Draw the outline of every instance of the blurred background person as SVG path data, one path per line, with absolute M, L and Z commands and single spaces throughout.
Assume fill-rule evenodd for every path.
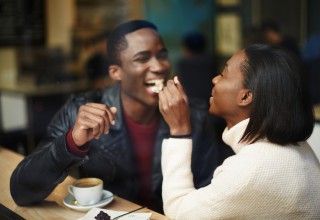
M 103 33 L 96 36 L 91 39 L 89 44 L 93 51 L 91 55 L 88 59 L 85 66 L 86 76 L 89 82 L 91 87 L 96 88 L 104 87 L 107 77 L 109 77 L 108 69 L 109 63 L 107 56 L 107 39 L 108 33 Z
M 218 70 L 218 66 L 217 61 L 214 55 L 208 52 L 207 45 L 207 41 L 205 35 L 199 31 L 192 31 L 185 34 L 181 39 L 182 51 L 181 57 L 178 59 L 176 67 L 177 73 L 182 84 L 189 99 L 193 100 L 194 103 L 198 100 L 206 104 L 207 109 L 209 106 L 209 99 L 212 87 L 211 79 L 217 75 Z M 209 118 L 214 127 L 217 132 L 217 135 L 221 135 L 226 124 L 224 120 L 221 118 L 213 115 L 209 115 Z M 222 147 L 224 144 L 222 141 L 221 143 Z
M 309 97 L 312 104 L 319 104 L 320 102 L 320 85 L 319 87 L 320 79 L 320 33 L 315 33 L 317 34 L 312 35 L 306 42 L 301 54 L 302 60 L 304 64 L 305 68 L 306 78 L 305 78 L 308 88 Z
M 244 36 L 243 43 L 244 47 L 247 47 L 253 44 L 260 43 L 264 43 L 263 37 L 261 29 L 261 27 L 257 26 L 250 26 L 244 30 Z
M 304 62 L 310 61 L 316 59 L 320 57 L 320 33 L 316 33 L 314 34 L 313 34 L 307 39 L 305 44 L 302 50 L 301 54 L 301 58 L 302 58 Z
M 209 54 L 207 51 L 207 42 L 205 37 L 202 33 L 197 31 L 193 31 L 188 33 L 184 35 L 181 42 L 182 44 L 182 56 L 178 59 L 176 67 L 177 73 L 185 90 L 188 97 L 203 100 L 207 103 L 209 99 L 212 86 L 210 81 L 217 73 L 217 64 L 216 60 L 213 55 Z
M 262 34 L 264 42 L 265 43 L 284 48 L 290 51 L 296 55 L 296 56 L 300 57 L 300 50 L 298 45 L 294 38 L 290 36 L 286 35 L 283 34 L 277 22 L 270 20 L 262 22 L 261 27 Z

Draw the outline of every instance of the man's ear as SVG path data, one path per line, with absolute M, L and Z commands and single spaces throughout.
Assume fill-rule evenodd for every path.
M 109 68 L 109 75 L 113 80 L 120 81 L 122 80 L 122 72 L 121 68 L 117 65 L 110 65 Z
M 238 102 L 240 106 L 247 106 L 252 103 L 253 99 L 253 96 L 250 90 L 248 89 L 242 89 L 239 93 L 239 94 L 238 98 L 239 96 Z

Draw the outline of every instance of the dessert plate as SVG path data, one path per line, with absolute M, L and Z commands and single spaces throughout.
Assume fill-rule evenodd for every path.
M 114 199 L 113 194 L 114 193 L 109 192 L 111 191 L 103 190 L 103 192 L 101 200 L 97 203 L 93 205 L 84 206 L 79 204 L 78 204 L 73 195 L 70 194 L 66 196 L 63 200 L 64 205 L 72 209 L 83 212 L 87 211 L 93 208 L 99 208 L 105 206 L 111 202 Z

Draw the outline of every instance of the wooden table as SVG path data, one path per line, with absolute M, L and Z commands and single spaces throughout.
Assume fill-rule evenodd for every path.
M 65 181 L 57 186 L 57 187 L 48 197 L 45 201 L 37 205 L 25 207 L 21 207 L 16 205 L 11 196 L 9 188 L 10 181 L 10 177 L 13 171 L 17 165 L 23 158 L 23 156 L 7 149 L 3 147 L 0 147 L 0 203 L 2 204 L 16 213 L 26 219 L 30 219 L 34 220 L 41 219 L 57 219 L 66 220 L 77 219 L 84 216 L 86 212 L 80 212 L 70 209 L 63 204 L 62 200 L 68 193 L 66 189 L 66 186 L 75 180 L 71 177 L 67 177 Z M 114 200 L 104 208 L 119 211 L 128 211 L 141 207 L 134 203 L 128 201 L 119 197 L 115 196 Z M 169 219 L 160 214 L 146 208 L 139 211 L 140 212 L 152 212 L 151 220 L 165 220 Z

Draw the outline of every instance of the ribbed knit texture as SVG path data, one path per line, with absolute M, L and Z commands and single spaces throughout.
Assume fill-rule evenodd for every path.
M 305 142 L 300 143 L 300 146 L 280 146 L 264 140 L 248 145 L 238 143 L 250 119 L 246 119 L 230 129 L 224 129 L 223 140 L 235 150 L 236 155 L 227 158 L 221 166 L 216 169 L 211 184 L 203 188 L 196 190 L 193 184 L 193 178 L 190 167 L 191 163 L 192 139 L 167 139 L 163 141 L 162 155 L 163 189 L 164 212 L 169 218 L 186 220 L 205 219 L 284 219 L 320 219 L 320 165 L 318 160 L 309 145 Z

